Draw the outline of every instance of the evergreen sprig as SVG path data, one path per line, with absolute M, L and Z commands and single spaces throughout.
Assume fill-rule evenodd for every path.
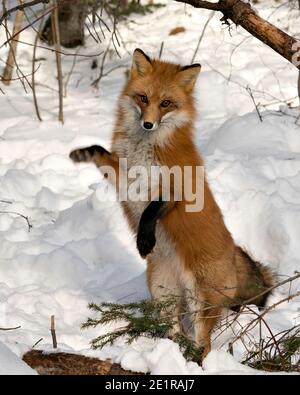
M 176 317 L 172 313 L 175 309 L 178 300 L 178 296 L 168 296 L 160 299 L 144 300 L 137 302 L 122 304 L 104 302 L 100 304 L 92 303 L 88 305 L 89 309 L 100 315 L 96 318 L 88 318 L 86 322 L 82 324 L 82 329 L 120 322 L 124 322 L 125 325 L 105 334 L 99 336 L 91 341 L 91 345 L 93 349 L 103 348 L 106 345 L 112 345 L 118 338 L 126 338 L 126 342 L 130 344 L 139 337 L 143 336 L 155 339 L 167 337 L 170 331 L 174 326 Z M 200 360 L 201 351 L 189 337 L 178 333 L 171 339 L 178 344 L 186 359 L 196 361 Z

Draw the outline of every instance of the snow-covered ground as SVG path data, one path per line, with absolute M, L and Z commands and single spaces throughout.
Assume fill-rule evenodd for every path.
M 10 87 L 0 86 L 5 93 L 0 95 L 0 327 L 22 327 L 11 331 L 0 331 L 0 372 L 31 373 L 19 360 L 16 364 L 7 348 L 20 356 L 42 338 L 36 348 L 51 350 L 50 316 L 55 314 L 59 349 L 112 359 L 126 368 L 156 374 L 246 374 L 261 373 L 239 364 L 246 352 L 241 341 L 234 344 L 234 357 L 227 353 L 229 342 L 240 324 L 246 325 L 255 315 L 243 315 L 235 326 L 219 336 L 216 332 L 213 348 L 201 367 L 184 359 L 177 345 L 168 339 L 154 340 L 141 338 L 129 346 L 122 341 L 98 351 L 90 351 L 89 340 L 106 331 L 106 327 L 81 332 L 80 326 L 90 313 L 86 305 L 92 301 L 131 301 L 148 297 L 145 275 L 145 264 L 136 251 L 134 241 L 116 201 L 102 202 L 99 196 L 99 184 L 104 182 L 95 167 L 87 164 L 74 165 L 68 158 L 70 150 L 84 145 L 97 143 L 109 147 L 117 98 L 125 78 L 125 70 L 130 64 L 130 53 L 138 46 L 151 55 L 157 55 L 164 40 L 163 58 L 187 64 L 191 62 L 197 42 L 210 13 L 167 0 L 167 5 L 144 17 L 130 17 L 131 23 L 119 25 L 121 59 L 111 50 L 106 58 L 104 73 L 119 66 L 100 80 L 99 89 L 90 87 L 99 70 L 91 68 L 92 58 L 63 56 L 63 72 L 67 83 L 64 107 L 66 120 L 63 126 L 57 121 L 58 105 L 54 53 L 38 48 L 37 92 L 43 123 L 36 119 L 31 92 L 25 93 L 21 83 L 16 81 Z M 297 105 L 297 69 L 241 29 L 221 27 L 218 14 L 209 23 L 195 59 L 203 65 L 196 92 L 199 114 L 196 130 L 197 144 L 205 159 L 208 179 L 234 239 L 257 259 L 277 270 L 282 280 L 300 269 L 300 117 L 298 111 L 289 109 L 286 103 Z M 300 322 L 300 297 L 279 306 L 265 317 L 273 332 L 277 333 Z M 298 11 L 290 12 L 286 5 L 263 2 L 260 13 L 293 35 L 300 17 Z M 32 47 L 21 43 L 18 49 L 19 64 L 25 74 L 31 74 Z M 106 48 L 107 40 L 99 45 L 89 36 L 85 48 L 79 48 L 78 54 L 95 55 Z M 299 283 L 275 293 L 269 302 L 273 303 L 299 287 Z M 168 32 L 176 26 L 185 26 L 186 32 L 170 37 Z M 33 43 L 33 29 L 22 33 L 21 41 Z M 4 64 L 8 48 L 0 47 L 0 69 Z M 251 89 L 262 116 L 263 123 L 259 118 L 247 86 Z M 0 29 L 0 44 L 5 40 L 5 31 Z M 262 327 L 263 335 L 269 336 L 267 329 Z M 252 333 L 258 341 L 258 328 Z

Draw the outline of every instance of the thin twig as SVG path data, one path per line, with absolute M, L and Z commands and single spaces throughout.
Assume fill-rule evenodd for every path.
M 288 302 L 293 299 L 299 296 L 300 296 L 300 291 L 297 292 L 292 294 L 286 297 L 279 301 L 268 307 L 260 314 L 260 318 L 264 317 L 268 312 L 272 310 L 276 307 L 285 302 Z
M 259 314 L 250 307 L 248 305 L 247 307 L 253 314 L 257 315 L 257 318 L 260 325 L 260 331 L 261 329 L 261 321 L 265 325 L 270 334 L 278 353 L 278 354 L 280 357 L 282 364 L 284 363 L 284 359 L 282 353 L 274 335 L 270 327 L 267 323 L 265 319 L 263 318 L 261 314 Z M 261 342 L 261 332 L 260 334 L 260 344 Z
M 38 345 L 43 339 L 44 338 L 40 338 L 32 347 L 32 349 Z
M 35 75 L 35 70 L 34 72 L 35 67 L 36 57 L 37 44 L 40 34 L 43 25 L 44 19 L 41 19 L 39 27 L 37 32 L 36 35 L 34 43 L 32 59 L 32 88 L 34 105 L 36 114 L 40 122 L 42 121 L 42 120 L 39 109 L 36 92 Z
M 62 55 L 67 56 L 74 56 L 86 58 L 97 57 L 102 55 L 103 53 L 103 51 L 93 54 L 85 54 L 67 53 L 65 52 L 60 50 L 59 52 L 55 49 L 46 47 L 46 46 L 37 45 L 37 48 L 43 49 L 52 52 L 57 52 Z M 19 43 L 30 46 L 34 46 L 34 44 L 27 42 L 25 42 L 18 40 Z M 0 48 L 1 50 L 1 46 Z
M 192 5 L 193 6 L 196 8 L 202 8 L 215 11 L 221 11 L 221 8 L 219 3 L 213 3 L 209 1 L 201 0 L 176 0 L 174 1 L 181 2 Z
M 74 70 L 76 65 L 77 58 L 77 54 L 76 54 L 73 59 L 72 65 L 70 70 L 65 80 L 64 87 L 64 97 L 67 97 L 67 87 Z M 80 50 L 80 46 L 77 50 L 78 53 Z
M 18 41 L 16 38 L 20 35 L 20 33 L 24 31 L 44 17 L 48 14 L 52 12 L 54 10 L 51 8 L 47 10 L 45 10 L 47 11 L 38 17 L 33 21 L 26 25 L 18 31 L 13 35 L 6 39 L 6 40 L 2 45 L 1 43 L 0 49 L 1 49 L 5 46 L 11 41 L 15 40 Z M 4 27 L 7 21 L 5 18 L 4 23 L 5 21 Z
M 102 58 L 100 67 L 99 72 L 99 77 L 95 80 L 93 81 L 91 85 L 97 88 L 98 88 L 99 84 L 100 81 L 103 76 L 104 72 L 104 67 L 105 61 L 110 49 L 110 46 L 111 40 L 108 44 L 106 49 L 104 53 Z
M 20 76 L 16 77 L 10 79 L 10 81 L 17 81 L 22 79 L 26 79 L 26 82 L 28 77 L 32 77 L 32 73 L 26 74 L 22 73 L 22 74 L 21 78 Z M 40 65 L 38 65 L 36 69 L 35 68 L 34 73 L 36 73 L 40 67 Z M 0 80 L 4 81 L 8 81 L 7 79 L 3 79 L 3 78 Z M 30 86 L 32 89 L 31 83 Z
M 300 278 L 300 272 L 294 272 L 297 273 L 293 276 L 287 278 L 287 279 L 275 284 L 254 297 L 250 298 L 243 303 L 243 305 L 248 304 L 257 298 L 263 296 L 268 293 L 272 292 L 273 290 L 282 286 L 288 283 L 290 283 L 294 281 L 299 278 Z
M 21 328 L 21 326 L 16 326 L 18 327 L 4 328 L 0 328 L 1 331 L 7 331 L 16 330 Z
M 296 337 L 300 331 L 300 326 L 295 326 L 287 330 L 284 330 L 280 332 L 275 335 L 277 337 L 282 336 L 277 341 L 278 344 L 292 332 L 296 332 L 294 334 Z M 265 345 L 261 347 L 261 349 L 256 352 L 252 353 L 245 359 L 241 362 L 244 364 L 248 362 L 255 357 L 260 354 L 264 351 L 272 346 L 272 343 L 271 345 L 269 340 Z M 296 329 L 299 328 L 298 330 Z
M 162 41 L 161 44 L 159 52 L 159 54 L 158 58 L 161 59 L 164 47 L 164 41 Z
M 0 211 L 0 214 L 9 214 L 16 215 L 21 217 L 25 220 L 26 220 L 28 226 L 28 230 L 30 233 L 30 229 L 31 230 L 33 226 L 30 224 L 29 219 L 28 217 L 20 213 L 13 211 Z
M 56 331 L 55 328 L 55 317 L 53 314 L 51 317 L 51 324 L 50 328 L 52 339 L 53 344 L 53 348 L 56 349 L 57 347 Z
M 251 330 L 254 329 L 254 328 L 263 317 L 270 311 L 279 305 L 287 301 L 289 301 L 295 298 L 296 297 L 300 296 L 300 291 L 297 292 L 286 297 L 279 301 L 280 302 L 275 303 L 267 308 L 261 313 L 257 315 L 258 316 L 245 326 L 239 335 L 239 336 L 234 339 L 232 343 L 234 343 L 238 340 L 251 328 Z
M 207 28 L 210 22 L 214 15 L 214 12 L 212 11 L 209 16 L 204 26 L 200 36 L 195 50 L 191 61 L 191 64 L 194 63 L 195 59 L 199 49 L 200 45 L 205 34 Z
M 9 204 L 13 204 L 13 202 L 11 201 L 1 199 L 0 202 L 1 203 Z
M 32 1 L 20 4 L 5 11 L 0 18 L 0 25 L 1 25 L 3 21 L 13 13 L 19 10 L 20 11 L 25 9 L 26 8 L 31 7 L 38 4 L 43 3 L 49 3 L 50 0 L 32 0 Z
M 263 119 L 258 107 L 258 104 L 257 104 L 253 95 L 253 93 L 250 87 L 248 86 L 247 85 L 246 89 L 250 96 L 252 100 L 255 107 L 257 113 L 261 123 L 262 121 L 263 123 Z
M 93 33 L 97 39 L 99 43 L 100 42 L 101 43 L 102 41 L 100 36 L 98 32 L 95 27 L 95 21 L 93 22 L 90 17 L 91 16 L 87 15 L 87 18 L 90 23 L 91 23 L 94 33 Z

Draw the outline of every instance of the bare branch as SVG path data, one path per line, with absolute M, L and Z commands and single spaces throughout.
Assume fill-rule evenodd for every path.
M 61 52 L 60 39 L 59 25 L 58 16 L 57 1 L 53 0 L 54 6 L 55 6 L 51 17 L 52 25 L 53 36 L 55 45 L 55 51 L 57 70 L 57 75 L 59 91 L 59 119 L 61 123 L 64 123 L 63 106 L 63 83 L 62 68 L 61 57 L 60 50 Z
M 49 3 L 50 0 L 32 0 L 32 1 L 21 4 L 20 4 L 5 11 L 0 18 L 0 26 L 3 22 L 3 21 L 13 13 L 17 11 L 20 11 L 32 6 L 43 3 L 45 4 Z
M 223 15 L 221 21 L 225 24 L 229 25 L 228 19 L 230 20 L 235 24 L 241 26 L 251 34 L 285 58 L 300 70 L 300 63 L 298 58 L 299 54 L 299 42 L 294 38 L 259 16 L 257 12 L 253 10 L 250 4 L 240 0 L 221 0 L 217 3 L 212 3 L 208 1 L 196 0 L 175 0 L 175 1 L 192 5 L 196 8 L 202 8 L 216 11 L 220 11 Z
M 27 222 L 28 228 L 29 233 L 30 231 L 32 227 L 32 226 L 29 221 L 29 218 L 26 216 L 20 213 L 13 211 L 0 211 L 0 214 L 9 214 L 16 215 L 24 219 Z
M 7 331 L 16 330 L 21 328 L 21 326 L 16 326 L 18 327 L 4 328 L 0 328 L 0 331 Z
M 42 49 L 52 52 L 57 52 L 61 54 L 61 55 L 68 56 L 79 57 L 88 58 L 101 56 L 103 53 L 103 51 L 93 54 L 83 54 L 73 53 L 69 53 L 62 51 L 58 51 L 55 49 L 46 47 L 46 46 L 37 45 L 36 47 Z M 18 40 L 19 43 L 30 46 L 34 47 L 34 44 L 27 42 L 23 42 L 25 41 Z
M 263 122 L 263 119 L 261 114 L 259 110 L 259 104 L 256 103 L 252 90 L 249 85 L 248 87 L 247 85 L 246 89 L 249 94 L 254 105 L 259 118 L 260 122 Z
M 30 27 L 35 23 L 45 17 L 45 15 L 46 15 L 52 12 L 54 10 L 51 8 L 47 10 L 44 13 L 38 17 L 33 21 L 29 23 L 21 29 L 11 36 L 8 37 L 6 41 L 2 44 L 1 43 L 0 49 L 7 45 L 10 41 L 12 41 L 16 39 L 18 41 L 16 38 L 17 37 L 21 34 L 20 33 L 24 31 Z M 3 21 L 6 22 L 6 19 Z
M 196 8 L 201 8 L 216 11 L 221 11 L 221 7 L 219 3 L 213 3 L 209 1 L 201 0 L 176 0 L 174 1 L 181 2 L 192 5 L 193 6 Z
M 32 347 L 32 349 L 38 345 L 43 339 L 44 338 L 40 338 Z
M 1 199 L 0 202 L 1 203 L 9 204 L 13 204 L 13 202 L 8 200 Z
M 195 60 L 197 54 L 201 43 L 204 36 L 207 28 L 210 22 L 213 17 L 214 13 L 212 12 L 211 12 L 204 26 L 200 36 L 195 50 L 191 61 L 191 64 L 193 64 Z
M 10 43 L 9 48 L 6 65 L 3 74 L 1 81 L 6 85 L 10 85 L 12 78 L 14 67 L 16 63 L 16 54 L 18 41 L 14 41 Z M 22 10 L 18 10 L 16 16 L 13 29 L 13 35 L 14 35 L 19 31 L 20 31 L 23 19 L 24 14 Z M 23 4 L 23 0 L 19 0 L 21 6 Z
M 37 44 L 42 26 L 43 22 L 43 19 L 41 19 L 39 30 L 36 34 L 35 40 L 34 43 L 32 59 L 32 89 L 34 105 L 36 114 L 40 122 L 42 121 L 42 120 L 39 109 L 36 92 L 35 75 L 35 73 L 34 68 L 35 70 L 36 56 Z

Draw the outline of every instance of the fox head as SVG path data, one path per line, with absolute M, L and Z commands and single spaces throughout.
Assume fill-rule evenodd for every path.
M 159 139 L 163 139 L 173 131 L 193 121 L 195 113 L 193 95 L 192 95 L 196 80 L 201 69 L 200 64 L 194 64 L 183 67 L 179 65 L 155 59 L 151 59 L 140 48 L 134 51 L 130 76 L 128 81 L 121 96 L 121 105 L 124 121 L 127 121 L 128 129 L 133 130 L 137 133 L 142 133 L 148 135 L 160 135 Z

